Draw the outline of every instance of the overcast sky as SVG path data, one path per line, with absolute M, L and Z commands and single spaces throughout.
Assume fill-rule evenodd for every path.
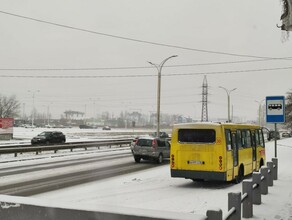
M 33 103 L 33 94 L 35 94 L 35 106 L 39 112 L 46 112 L 48 105 L 54 117 L 59 117 L 65 110 L 85 111 L 88 116 L 93 115 L 95 108 L 98 113 L 106 110 L 117 115 L 122 111 L 137 110 L 145 114 L 156 111 L 157 83 L 157 70 L 146 61 L 158 64 L 166 58 L 173 55 L 179 55 L 167 61 L 162 69 L 161 111 L 165 113 L 174 113 L 197 118 L 201 117 L 201 97 L 203 78 L 207 76 L 209 91 L 208 102 L 209 118 L 227 118 L 227 94 L 219 85 L 229 89 L 238 88 L 230 94 L 234 115 L 246 119 L 257 119 L 258 102 L 267 96 L 284 95 L 292 88 L 292 38 L 283 42 L 283 33 L 275 26 L 281 23 L 280 18 L 282 11 L 280 1 L 270 0 L 208 0 L 82 0 L 1 0 L 0 19 L 1 34 L 0 41 L 0 94 L 17 96 L 25 113 L 30 114 Z

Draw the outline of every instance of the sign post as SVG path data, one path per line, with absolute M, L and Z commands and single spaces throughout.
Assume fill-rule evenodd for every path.
M 266 122 L 269 123 L 274 123 L 275 125 L 275 132 L 274 136 L 275 144 L 275 156 L 277 159 L 277 123 L 285 123 L 285 97 L 283 96 L 267 96 L 266 99 Z

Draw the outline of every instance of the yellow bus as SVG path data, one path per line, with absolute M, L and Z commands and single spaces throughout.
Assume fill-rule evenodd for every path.
M 171 145 L 170 161 L 171 177 L 179 177 L 194 180 L 209 180 L 230 181 L 241 182 L 244 177 L 254 171 L 258 171 L 260 167 L 265 164 L 265 146 L 263 132 L 260 126 L 245 124 L 221 123 L 215 123 L 197 123 L 177 124 L 173 126 Z

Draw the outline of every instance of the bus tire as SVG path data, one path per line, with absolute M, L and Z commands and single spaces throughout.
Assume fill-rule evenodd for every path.
M 241 183 L 244 177 L 244 169 L 242 165 L 241 165 L 239 169 L 238 174 L 235 178 L 235 182 L 236 184 Z
M 262 158 L 260 161 L 259 170 L 263 165 L 264 167 L 264 162 Z

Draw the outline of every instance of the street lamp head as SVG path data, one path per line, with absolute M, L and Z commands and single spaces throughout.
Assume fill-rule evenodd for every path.
M 225 90 L 227 94 L 229 94 L 233 91 L 237 89 L 238 88 L 234 88 L 230 90 L 227 89 L 227 88 L 220 86 L 218 87 Z

